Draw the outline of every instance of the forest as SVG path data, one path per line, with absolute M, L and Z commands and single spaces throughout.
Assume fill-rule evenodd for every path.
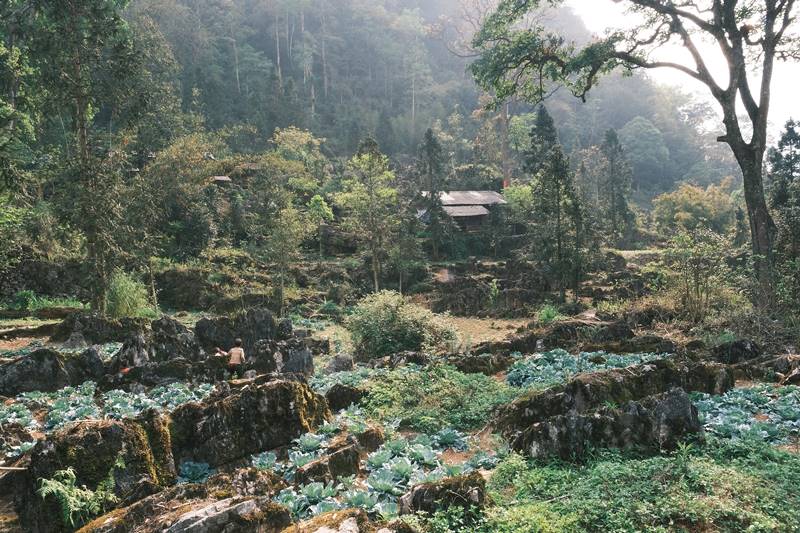
M 0 532 L 179 532 L 504 533 L 598 531 L 800 531 L 800 121 L 775 113 L 774 69 L 800 62 L 800 25 L 796 0 L 613 0 L 628 11 L 603 35 L 586 26 L 592 8 L 561 0 L 7 0 L 0 4 Z M 674 70 L 701 89 L 659 82 L 654 71 Z M 722 57 L 727 75 L 719 76 L 712 55 Z

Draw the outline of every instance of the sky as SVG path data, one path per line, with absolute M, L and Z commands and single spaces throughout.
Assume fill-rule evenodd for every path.
M 777 137 L 786 121 L 790 118 L 800 119 L 800 99 L 797 95 L 798 85 L 800 81 L 800 63 L 787 63 L 777 62 L 772 87 L 772 105 L 770 115 L 770 135 L 773 139 Z M 612 0 L 568 0 L 564 3 L 571 7 L 584 21 L 587 27 L 593 32 L 602 35 L 608 27 L 618 28 L 620 24 L 633 24 L 635 20 L 632 15 L 626 13 L 625 2 L 616 2 Z M 655 69 L 648 71 L 648 75 L 659 83 L 677 85 L 707 100 L 712 100 L 706 86 L 686 75 L 672 69 Z M 725 61 L 714 44 L 705 43 L 700 46 L 704 56 L 713 58 L 709 67 L 713 72 L 726 73 Z M 657 58 L 676 61 L 689 65 L 693 64 L 685 49 L 678 44 L 662 51 Z M 717 75 L 718 83 L 725 83 L 728 75 Z

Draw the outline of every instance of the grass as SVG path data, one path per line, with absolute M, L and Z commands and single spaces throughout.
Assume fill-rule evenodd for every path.
M 74 297 L 53 297 L 38 295 L 34 292 L 29 290 L 18 291 L 10 300 L 3 303 L 0 307 L 5 309 L 19 311 L 26 311 L 32 313 L 47 308 L 64 307 L 84 309 L 88 306 Z
M 616 452 L 599 452 L 584 464 L 552 463 L 536 463 L 513 453 L 499 464 L 488 484 L 488 491 L 495 504 L 481 511 L 442 510 L 431 516 L 411 517 L 411 521 L 429 533 L 490 533 L 621 532 L 716 531 L 797 532 L 800 515 L 800 457 L 771 447 L 759 441 L 713 441 L 705 446 L 684 446 L 673 454 L 646 457 Z

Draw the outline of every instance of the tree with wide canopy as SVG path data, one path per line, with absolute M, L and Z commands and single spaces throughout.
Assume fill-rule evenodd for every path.
M 800 59 L 800 37 L 797 32 L 795 0 L 614 0 L 626 4 L 638 23 L 632 27 L 613 30 L 585 45 L 569 42 L 561 35 L 545 28 L 541 16 L 545 10 L 563 4 L 563 0 L 501 0 L 495 11 L 486 18 L 472 43 L 482 56 L 471 65 L 475 77 L 485 89 L 494 91 L 498 102 L 515 95 L 533 102 L 542 101 L 553 89 L 555 84 L 565 86 L 583 100 L 601 76 L 616 69 L 673 69 L 705 85 L 721 111 L 725 132 L 717 139 L 729 145 L 742 171 L 745 197 L 750 224 L 755 270 L 766 301 L 772 292 L 772 262 L 775 225 L 766 204 L 763 183 L 763 166 L 771 99 L 771 87 L 776 61 Z M 708 54 L 703 45 L 706 41 L 712 43 L 727 63 L 727 80 L 721 81 L 714 74 Z M 676 44 L 683 46 L 689 60 L 659 59 L 659 51 Z

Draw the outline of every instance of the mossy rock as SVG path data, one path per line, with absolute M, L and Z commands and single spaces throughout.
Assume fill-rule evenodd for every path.
M 173 454 L 179 462 L 189 460 L 207 463 L 214 467 L 245 458 L 254 453 L 287 445 L 295 438 L 314 429 L 332 417 L 324 398 L 314 392 L 304 383 L 281 380 L 258 385 L 248 385 L 222 398 L 215 398 L 203 403 L 192 403 L 181 406 L 172 413 L 170 427 Z
M 80 422 L 66 427 L 36 445 L 31 454 L 30 468 L 18 478 L 15 503 L 21 522 L 27 530 L 38 532 L 57 532 L 71 529 L 61 522 L 61 514 L 59 504 L 50 497 L 43 499 L 36 493 L 41 479 L 50 479 L 58 471 L 72 468 L 76 476 L 76 485 L 94 490 L 110 476 L 113 480 L 113 492 L 120 501 L 124 501 L 133 494 L 142 495 L 172 484 L 176 481 L 175 468 L 171 453 L 170 440 L 165 421 L 155 413 L 138 420 Z
M 132 318 L 112 319 L 103 317 L 95 313 L 80 312 L 69 315 L 58 327 L 51 340 L 58 342 L 66 342 L 74 332 L 79 332 L 89 344 L 104 344 L 112 342 L 122 342 L 131 337 L 147 333 L 150 328 L 150 320 L 143 318 Z
M 288 526 L 291 522 L 289 511 L 284 507 L 269 500 L 286 485 L 275 473 L 261 471 L 251 468 L 245 468 L 229 473 L 215 475 L 203 484 L 183 484 L 174 486 L 130 505 L 99 517 L 82 528 L 79 533 L 126 533 L 133 530 L 142 533 L 155 533 L 167 530 L 200 532 L 213 531 L 261 532 L 276 533 Z
M 565 384 L 526 394 L 500 410 L 493 424 L 503 436 L 512 443 L 529 427 L 555 416 L 592 411 L 608 404 L 620 405 L 667 392 L 676 387 L 681 388 L 688 392 L 702 392 L 712 394 L 721 394 L 732 388 L 734 382 L 731 368 L 717 363 L 695 362 L 674 358 L 669 358 L 627 368 L 580 374 Z
M 400 514 L 408 514 L 420 512 L 433 513 L 440 509 L 448 509 L 454 506 L 465 508 L 475 507 L 480 508 L 484 507 L 488 500 L 485 480 L 479 472 L 473 472 L 469 474 L 448 478 L 435 482 L 421 484 L 413 487 L 399 500 Z
M 320 531 L 329 532 L 335 532 L 344 531 L 349 532 L 354 531 L 366 533 L 376 531 L 375 525 L 370 521 L 369 517 L 365 511 L 360 509 L 346 509 L 321 514 L 308 520 L 292 525 L 284 529 L 281 533 L 316 533 Z

